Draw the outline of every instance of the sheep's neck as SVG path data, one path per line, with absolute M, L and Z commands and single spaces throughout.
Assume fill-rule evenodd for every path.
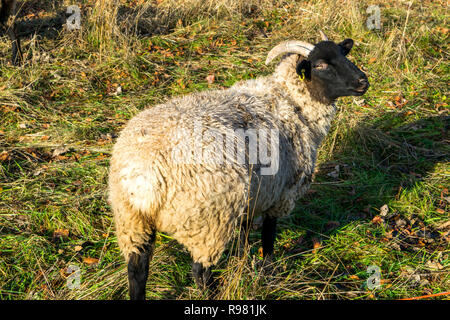
M 314 141 L 319 145 L 328 132 L 336 111 L 334 103 L 312 97 L 306 85 L 298 76 L 295 70 L 299 56 L 294 54 L 285 57 L 275 71 L 274 78 L 278 85 L 279 89 L 290 103 L 279 106 L 284 110 L 280 110 L 284 118 L 289 119 L 302 128 L 308 128 L 314 136 Z

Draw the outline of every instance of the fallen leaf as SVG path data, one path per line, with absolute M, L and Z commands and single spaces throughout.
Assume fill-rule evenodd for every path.
M 443 222 L 443 223 L 438 225 L 437 228 L 438 229 L 445 229 L 449 227 L 450 227 L 450 219 L 449 221 Z
M 355 280 L 359 280 L 359 277 L 356 275 L 351 275 L 350 274 L 349 279 Z
M 439 262 L 435 261 L 432 261 L 430 260 L 424 265 L 430 269 L 435 270 L 442 270 L 444 267 Z
M 440 208 L 439 208 L 435 210 L 437 211 L 436 212 L 440 214 L 444 214 L 445 212 L 446 211 Z
M 85 257 L 84 259 L 83 257 L 83 262 L 88 265 L 94 265 L 98 264 L 99 260 L 97 258 Z
M 5 161 L 10 159 L 10 157 L 8 151 L 2 151 L 0 154 L 0 161 Z
M 56 229 L 53 234 L 53 237 L 56 238 L 67 238 L 69 235 L 69 230 L 65 229 Z
M 401 228 L 402 227 L 406 226 L 407 224 L 407 222 L 403 219 L 399 219 L 401 218 L 397 219 L 396 219 L 395 223 L 397 227 Z
M 381 224 L 384 220 L 378 215 L 374 217 L 371 221 L 372 223 L 376 225 Z
M 263 249 L 261 246 L 258 250 L 258 256 L 261 258 L 263 258 Z
M 390 230 L 390 231 L 385 233 L 386 238 L 388 239 L 392 239 L 393 237 L 393 231 L 395 230 Z
M 55 149 L 54 150 L 52 154 L 52 157 L 55 158 L 67 152 L 68 150 L 69 152 L 69 148 L 64 146 L 61 146 Z
M 74 250 L 77 252 L 81 251 L 83 248 L 84 247 L 78 245 L 74 247 Z
M 215 79 L 215 78 L 214 74 L 211 74 L 207 76 L 206 79 L 208 83 L 209 84 L 210 84 L 214 83 Z
M 59 270 L 60 275 L 65 279 L 66 279 L 69 274 L 68 275 L 67 268 L 63 268 Z
M 313 248 L 312 253 L 316 254 L 318 250 L 321 246 L 321 242 L 317 238 L 313 237 L 312 240 L 313 244 Z

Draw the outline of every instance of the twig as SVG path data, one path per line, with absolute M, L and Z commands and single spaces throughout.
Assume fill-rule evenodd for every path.
M 320 295 L 323 299 L 323 295 L 330 282 L 339 266 L 339 264 L 337 264 L 334 270 L 329 278 L 326 283 L 321 293 L 320 294 Z
M 398 299 L 401 300 L 416 300 L 420 299 L 433 297 L 446 295 L 450 295 L 450 291 L 448 292 L 444 292 L 433 294 L 425 295 L 416 297 L 406 298 Z

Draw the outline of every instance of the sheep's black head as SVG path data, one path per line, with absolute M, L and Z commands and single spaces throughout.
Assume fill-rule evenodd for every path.
M 369 83 L 366 75 L 361 70 L 348 60 L 346 56 L 353 47 L 353 40 L 347 39 L 337 44 L 332 41 L 322 41 L 316 44 L 306 59 L 299 62 L 296 69 L 297 73 L 305 82 L 308 89 L 313 97 L 318 100 L 327 103 L 332 102 L 339 97 L 348 96 L 359 96 L 365 93 L 369 87 Z

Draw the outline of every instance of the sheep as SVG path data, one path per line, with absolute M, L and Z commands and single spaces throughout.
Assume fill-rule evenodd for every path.
M 189 251 L 193 260 L 192 272 L 197 286 L 203 290 L 215 290 L 216 284 L 210 270 L 218 261 L 239 225 L 248 226 L 254 217 L 263 217 L 263 223 L 261 235 L 264 259 L 273 257 L 277 219 L 291 213 L 298 199 L 307 191 L 312 179 L 318 148 L 326 135 L 336 111 L 335 100 L 343 96 L 361 96 L 370 87 L 366 75 L 345 57 L 353 47 L 353 40 L 347 39 L 337 44 L 321 33 L 324 40 L 314 45 L 301 41 L 293 40 L 280 43 L 268 53 L 266 64 L 281 55 L 282 57 L 273 74 L 237 83 L 228 89 L 205 91 L 173 98 L 165 103 L 144 110 L 130 120 L 117 139 L 112 152 L 109 176 L 109 200 L 113 212 L 118 243 L 128 265 L 129 294 L 131 299 L 145 299 L 145 285 L 157 231 L 169 234 Z M 253 155 L 263 149 L 270 150 L 270 161 L 259 159 Z M 252 145 L 255 136 L 259 145 Z M 232 147 L 223 147 L 227 140 Z
M 14 14 L 16 10 L 16 4 L 17 0 L 1 0 L 0 17 L 0 25 L 5 28 L 8 35 L 12 43 L 12 61 L 13 65 L 17 65 L 21 63 L 22 59 L 22 52 L 19 38 L 17 34 Z

